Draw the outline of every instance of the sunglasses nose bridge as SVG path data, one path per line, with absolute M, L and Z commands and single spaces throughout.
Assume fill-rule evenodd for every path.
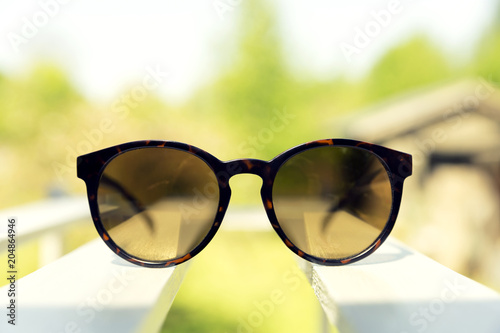
M 257 159 L 237 159 L 239 160 L 234 160 L 226 162 L 226 169 L 229 174 L 229 178 L 235 175 L 242 174 L 253 174 L 261 177 L 263 180 L 266 179 L 269 174 L 270 170 L 270 166 L 268 161 L 261 160 Z

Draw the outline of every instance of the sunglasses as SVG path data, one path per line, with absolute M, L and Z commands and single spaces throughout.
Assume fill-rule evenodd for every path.
M 287 247 L 299 256 L 311 262 L 323 265 L 343 265 L 357 261 L 374 252 L 387 237 L 394 226 L 401 202 L 403 182 L 412 172 L 412 156 L 374 144 L 344 139 L 328 139 L 305 143 L 291 149 L 268 161 L 253 159 L 241 159 L 224 162 L 196 147 L 183 143 L 168 141 L 141 141 L 126 143 L 77 157 L 77 174 L 86 184 L 90 210 L 96 229 L 103 240 L 117 255 L 134 264 L 150 267 L 166 267 L 183 263 L 198 254 L 212 239 L 219 228 L 230 201 L 231 190 L 229 184 L 230 177 L 240 174 L 255 174 L 263 179 L 261 195 L 265 210 L 273 228 Z

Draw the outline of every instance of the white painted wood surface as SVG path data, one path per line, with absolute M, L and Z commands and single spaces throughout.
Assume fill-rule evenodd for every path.
M 330 267 L 305 264 L 304 268 L 330 322 L 338 327 L 341 333 L 379 332 L 384 333 L 437 333 L 450 332 L 496 333 L 500 333 L 500 294 L 447 268 L 393 239 L 389 239 L 374 254 L 359 262 L 341 267 Z
M 98 239 L 89 243 L 54 262 L 17 281 L 17 313 L 16 326 L 8 325 L 5 317 L 0 322 L 0 332 L 35 332 L 39 333 L 94 332 L 155 332 L 159 330 L 168 312 L 189 264 L 180 265 L 175 268 L 154 269 L 141 267 L 128 263 L 109 250 L 101 240 Z M 7 304 L 7 286 L 0 288 L 0 304 Z M 3 305 L 2 318 L 6 311 Z
M 88 221 L 92 224 L 87 198 L 84 196 L 68 196 L 70 197 L 47 198 L 47 199 L 10 208 L 0 211 L 0 249 L 7 248 L 7 220 L 12 217 L 17 218 L 16 227 L 16 241 L 18 245 L 34 239 L 39 242 L 39 265 L 44 266 L 54 261 L 62 256 L 63 243 L 62 234 L 63 232 L 79 221 Z
M 16 228 L 16 239 L 21 242 L 34 237 L 39 237 L 43 233 L 54 231 L 58 232 L 62 226 L 70 224 L 79 220 L 86 219 L 92 223 L 89 207 L 86 197 L 82 196 L 51 198 L 36 202 L 10 208 L 6 209 L 0 211 L 0 219 L 2 227 L 0 229 L 0 249 L 5 247 L 7 236 L 7 219 L 11 217 L 16 217 L 18 221 Z
M 394 240 L 390 239 L 373 254 L 360 262 L 342 267 L 331 267 L 312 265 L 301 261 L 329 321 L 339 327 L 341 333 L 378 332 L 389 333 L 452 332 L 500 333 L 500 295 L 484 286 L 450 270 Z M 97 239 L 33 273 L 17 282 L 17 324 L 15 328 L 0 320 L 0 332 L 80 332 L 156 332 L 160 327 L 169 309 L 189 264 L 163 269 L 148 269 L 129 264 L 110 251 L 101 240 Z M 18 218 L 18 238 L 27 239 L 59 230 L 62 226 L 86 217 L 92 224 L 85 197 L 56 199 L 2 211 L 0 217 L 5 220 L 12 215 Z M 263 210 L 238 208 L 229 212 L 223 224 L 229 229 L 270 229 Z M 0 304 L 7 304 L 7 287 L 0 288 Z M 6 228 L 0 228 L 0 244 L 6 245 Z
M 269 231 L 274 232 L 270 222 L 262 205 L 256 206 L 230 205 L 221 224 L 221 229 L 226 230 L 235 230 L 242 231 L 240 230 L 253 231 Z

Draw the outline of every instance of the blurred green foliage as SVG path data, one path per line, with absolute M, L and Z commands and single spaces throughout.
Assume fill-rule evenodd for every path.
M 64 116 L 74 114 L 72 109 L 84 101 L 74 88 L 64 72 L 55 65 L 44 64 L 36 67 L 25 77 L 18 79 L 0 78 L 0 93 L 3 98 L 1 104 L 2 116 L 0 120 L 0 139 L 3 145 L 8 144 L 15 146 L 24 145 L 30 141 L 44 138 L 60 125 L 60 121 Z
M 408 91 L 450 78 L 452 71 L 445 56 L 436 46 L 432 45 L 426 37 L 422 36 L 416 36 L 386 53 L 373 68 L 366 79 L 367 83 L 367 96 L 370 101 L 375 101 L 390 97 L 401 92 Z
M 244 157 L 270 159 L 285 149 L 305 141 L 342 135 L 341 127 L 327 126 L 336 117 L 406 91 L 461 76 L 481 75 L 494 80 L 500 80 L 500 66 L 496 56 L 500 53 L 500 25 L 498 18 L 486 32 L 472 61 L 459 67 L 450 65 L 449 56 L 423 36 L 411 37 L 382 56 L 365 78 L 346 80 L 340 72 L 328 82 L 303 79 L 307 76 L 292 72 L 286 65 L 273 7 L 265 1 L 243 3 L 242 13 L 234 37 L 234 50 L 228 50 L 224 57 L 230 60 L 220 67 L 220 75 L 212 82 L 198 91 L 184 105 L 171 105 L 150 91 L 145 99 L 123 112 L 117 112 L 116 103 L 133 88 L 134 84 L 108 103 L 98 104 L 85 100 L 61 69 L 55 65 L 43 63 L 36 65 L 22 77 L 11 77 L 0 73 L 0 152 L 2 160 L 0 167 L 0 179 L 6 188 L 16 188 L 16 191 L 1 191 L 0 205 L 4 207 L 40 198 L 51 192 L 83 192 L 84 186 L 75 176 L 75 159 L 78 155 L 121 142 L 142 139 L 164 139 L 190 142 L 211 152 L 221 159 Z M 109 128 L 101 129 L 104 119 Z
M 499 59 L 500 55 L 500 5 L 498 5 L 496 16 L 489 29 L 485 33 L 476 51 L 476 60 L 474 64 L 474 71 L 478 74 L 493 82 L 500 83 L 500 63 Z
M 324 125 L 335 118 L 403 92 L 454 78 L 479 75 L 500 83 L 500 14 L 485 34 L 469 63 L 452 66 L 449 56 L 423 36 L 412 36 L 383 55 L 366 76 L 355 80 L 348 80 L 340 72 L 328 82 L 305 79 L 303 73 L 294 73 L 287 67 L 276 24 L 275 10 L 264 1 L 244 2 L 233 50 L 228 50 L 230 61 L 221 67 L 220 74 L 214 81 L 201 89 L 182 105 L 171 105 L 152 92 L 136 106 L 119 113 L 114 106 L 122 93 L 108 103 L 98 104 L 85 100 L 60 68 L 53 64 L 37 64 L 22 77 L 13 77 L 0 73 L 0 204 L 1 208 L 39 199 L 52 192 L 84 193 L 84 184 L 76 178 L 76 156 L 114 144 L 141 139 L 164 139 L 188 142 L 207 150 L 223 160 L 244 157 L 269 159 L 284 150 L 305 141 L 342 135 L 342 128 Z M 224 242 L 211 244 L 194 265 L 166 322 L 165 332 L 197 332 L 213 326 L 212 332 L 233 331 L 239 320 L 253 311 L 255 306 L 247 300 L 265 299 L 274 288 L 288 288 L 279 275 L 293 266 L 274 255 L 284 246 L 268 239 L 268 235 L 261 234 L 247 243 L 241 236 L 221 236 Z M 300 332 L 317 330 L 317 304 L 312 301 L 312 291 L 300 287 L 299 295 L 288 293 L 290 308 L 282 307 L 258 330 L 268 332 L 285 331 L 281 324 L 288 324 L 287 331 Z M 247 262 L 240 260 L 252 246 L 257 260 Z M 235 200 L 249 202 L 245 190 Z M 258 201 L 258 190 L 243 182 L 255 195 Z M 253 295 L 259 288 L 264 294 Z M 256 272 L 268 272 L 262 276 Z M 234 309 L 243 309 L 240 314 Z

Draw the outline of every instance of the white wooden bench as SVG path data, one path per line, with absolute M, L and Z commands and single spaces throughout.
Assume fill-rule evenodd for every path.
M 17 224 L 16 233 L 16 240 L 23 243 L 35 238 L 40 244 L 39 262 L 42 267 L 60 257 L 62 253 L 62 233 L 65 229 L 73 226 L 77 222 L 84 219 L 90 219 L 89 209 L 84 196 L 77 196 L 75 197 L 68 197 L 52 198 L 0 211 L 0 221 L 4 227 L 0 228 L 0 250 L 4 250 L 7 244 L 6 231 L 7 231 L 6 224 L 8 218 L 14 216 L 20 218 L 20 222 Z
M 341 267 L 329 267 L 307 264 L 302 265 L 321 304 L 330 323 L 336 326 L 343 333 L 373 332 L 394 333 L 411 333 L 415 332 L 440 333 L 500 333 L 500 294 L 449 269 L 393 239 L 389 238 L 376 252 L 360 262 Z
M 337 325 L 341 332 L 381 332 L 385 333 L 448 332 L 500 333 L 500 295 L 484 286 L 448 269 L 393 239 L 389 239 L 374 254 L 360 262 L 342 267 L 327 267 L 309 264 L 301 260 L 299 264 L 307 275 L 330 323 Z M 161 326 L 189 265 L 185 264 L 175 268 L 149 269 L 128 264 L 110 251 L 99 238 L 17 281 L 16 289 L 18 293 L 16 327 L 7 324 L 4 313 L 0 325 L 0 332 L 157 332 Z M 12 215 L 18 218 L 17 240 L 24 240 L 54 232 L 82 218 L 90 219 L 85 198 L 61 198 L 0 212 L 2 224 Z M 245 221 L 258 228 L 270 228 L 262 210 L 248 209 L 232 210 L 230 218 Z M 0 288 L 0 304 L 7 304 L 8 286 Z M 0 246 L 7 246 L 5 229 L 2 225 L 0 236 Z
M 102 332 L 155 332 L 160 329 L 189 264 L 167 269 L 150 269 L 136 266 L 123 261 L 110 251 L 100 239 L 96 239 L 63 257 L 45 266 L 16 282 L 16 326 L 8 324 L 5 305 L 11 300 L 8 296 L 9 285 L 0 288 L 0 303 L 2 307 L 0 325 L 0 332 L 49 332 L 53 333 Z M 22 242 L 37 237 L 42 237 L 42 246 L 53 247 L 52 241 L 57 241 L 58 231 L 87 216 L 91 224 L 88 206 L 84 197 L 53 199 L 0 212 L 1 225 L 0 246 L 7 248 L 6 224 L 9 217 L 17 217 L 16 243 Z M 2 261 L 2 279 L 9 269 Z

